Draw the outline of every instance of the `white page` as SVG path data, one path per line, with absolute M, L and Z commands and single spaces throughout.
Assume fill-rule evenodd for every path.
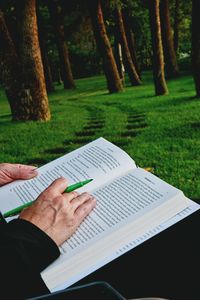
M 100 239 L 104 236 L 120 227 L 124 223 L 128 223 L 131 219 L 135 219 L 163 203 L 168 199 L 171 199 L 183 192 L 165 182 L 154 175 L 140 168 L 136 168 L 133 170 L 128 172 L 122 176 L 110 181 L 91 192 L 97 200 L 97 205 L 86 219 L 82 223 L 74 234 L 61 247 L 61 253 L 65 254 L 65 259 L 68 259 L 71 255 L 75 255 L 77 252 Z
M 129 251 L 133 249 L 137 246 L 154 236 L 183 219 L 200 209 L 200 205 L 193 201 L 189 200 L 189 206 L 180 212 L 178 213 L 167 221 L 157 226 L 156 226 L 150 230 L 148 230 L 142 235 L 135 239 L 130 240 L 129 242 L 125 244 L 120 248 L 109 256 L 96 262 L 96 264 L 90 265 L 90 267 L 79 273 L 75 276 L 59 285 L 51 289 L 51 292 L 53 292 L 61 290 L 70 286 L 88 275 L 97 270 L 108 263 L 119 257 Z
M 77 231 L 73 234 L 71 238 L 62 245 L 61 250 L 62 254 L 60 258 L 47 268 L 42 274 L 46 280 L 46 285 L 48 281 L 48 274 L 54 273 L 54 269 L 59 273 L 63 273 L 58 268 L 62 269 L 62 265 L 66 268 L 66 264 L 71 265 L 71 261 L 79 256 L 84 252 L 90 256 L 87 252 L 90 247 L 94 247 L 98 244 L 100 249 L 104 243 L 108 246 L 111 240 L 110 249 L 102 249 L 102 253 L 100 253 L 95 256 L 96 248 L 93 249 L 93 257 L 90 257 L 89 266 L 92 267 L 92 259 L 97 259 L 97 264 L 99 259 L 104 259 L 105 251 L 114 251 L 122 246 L 125 241 L 125 245 L 127 240 L 120 240 L 121 244 L 117 245 L 121 230 L 123 236 L 128 230 L 131 223 L 135 224 L 131 229 L 130 236 L 127 237 L 128 240 L 133 239 L 133 235 L 141 234 L 141 230 L 151 229 L 154 226 L 158 226 L 161 221 L 165 221 L 187 206 L 188 202 L 186 198 L 181 191 L 177 189 L 150 173 L 139 168 L 136 168 L 98 188 L 90 192 L 97 198 L 97 205 L 87 218 L 83 221 Z M 81 266 L 81 257 L 79 257 L 79 263 Z M 82 272 L 86 266 L 82 265 Z M 116 232 L 119 232 L 119 236 L 116 236 Z M 163 205 L 163 209 L 160 209 L 161 205 Z M 53 278 L 57 276 L 53 274 Z M 58 278 L 55 280 L 63 280 Z M 160 210 L 156 215 L 158 209 Z M 138 231 L 136 224 L 138 224 Z M 147 218 L 148 214 L 150 219 Z
M 61 261 L 52 267 L 49 267 L 41 273 L 43 279 L 50 290 L 54 290 L 57 286 L 66 282 L 68 286 L 74 282 L 74 279 L 80 276 L 101 262 L 105 262 L 109 258 L 117 251 L 134 239 L 138 238 L 159 225 L 173 217 L 176 214 L 185 208 L 187 204 L 181 194 L 174 198 L 172 198 L 137 218 L 136 219 L 124 224 L 111 233 L 80 251 L 66 260 Z
M 127 170 L 136 167 L 135 163 L 126 152 L 103 138 L 100 138 L 96 140 L 43 166 L 38 169 L 38 176 L 30 180 L 16 181 L 0 188 L 0 210 L 3 213 L 27 202 L 35 200 L 42 191 L 54 180 L 59 177 L 65 177 L 69 180 L 69 185 L 81 181 L 91 178 L 95 179 L 86 186 L 78 190 L 81 192 L 90 190 L 118 175 Z

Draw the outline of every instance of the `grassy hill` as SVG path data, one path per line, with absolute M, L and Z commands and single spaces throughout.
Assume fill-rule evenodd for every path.
M 144 73 L 143 78 L 143 84 L 138 87 L 132 87 L 127 84 L 123 93 L 109 95 L 105 87 L 105 78 L 101 76 L 76 80 L 77 89 L 68 92 L 60 87 L 56 87 L 56 92 L 52 93 L 49 98 L 52 115 L 52 120 L 48 122 L 12 122 L 9 107 L 4 93 L 0 90 L 0 162 L 20 162 L 40 166 L 101 136 L 109 140 L 122 148 L 135 160 L 136 164 L 142 167 L 151 167 L 155 174 L 169 183 L 184 191 L 187 196 L 196 200 L 200 199 L 200 101 L 194 98 L 194 85 L 191 75 L 183 76 L 172 81 L 168 81 L 169 95 L 155 97 L 153 82 L 150 73 Z

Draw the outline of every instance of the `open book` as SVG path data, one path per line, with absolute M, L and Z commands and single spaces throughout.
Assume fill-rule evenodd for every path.
M 26 181 L 22 180 L 12 183 L 0 188 L 0 198 L 7 200 L 0 203 L 1 213 L 3 213 L 27 202 L 34 200 L 52 181 L 61 176 L 68 178 L 70 184 L 92 178 L 92 182 L 79 189 L 79 193 L 87 191 L 94 195 L 97 200 L 97 205 L 81 224 L 78 229 L 60 248 L 61 256 L 41 273 L 42 278 L 51 292 L 70 286 L 82 278 L 156 234 L 180 220 L 199 208 L 199 205 L 185 197 L 182 191 L 170 185 L 151 173 L 137 166 L 133 160 L 125 151 L 103 138 L 98 139 L 43 166 L 37 169 L 39 174 L 36 178 Z

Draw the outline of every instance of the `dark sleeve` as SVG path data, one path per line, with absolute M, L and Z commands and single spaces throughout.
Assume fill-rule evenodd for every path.
M 58 257 L 59 257 L 60 253 L 59 249 L 52 239 L 36 226 L 25 220 L 17 219 L 6 223 L 1 222 L 0 229 L 0 237 L 1 241 L 0 252 L 1 282 L 1 295 L 7 296 L 6 299 L 24 299 L 48 293 L 49 292 L 39 273 Z

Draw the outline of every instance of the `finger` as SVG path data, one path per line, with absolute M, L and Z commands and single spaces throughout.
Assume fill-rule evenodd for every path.
M 49 194 L 52 195 L 50 194 L 54 195 L 59 194 L 65 193 L 64 192 L 66 189 L 68 185 L 68 182 L 66 178 L 62 177 L 60 178 L 59 178 L 53 181 L 49 186 L 43 193 Z
M 77 196 L 78 198 L 79 193 L 75 191 L 68 193 L 63 193 L 62 196 L 65 202 L 69 202 L 68 203 L 75 199 Z
M 29 179 L 34 177 L 38 174 L 35 166 L 31 166 L 19 164 L 7 164 L 7 165 L 5 170 L 8 176 L 13 179 Z
M 69 209 L 71 206 L 69 208 L 70 201 L 75 198 L 77 197 L 78 193 L 74 191 L 73 192 L 67 193 L 65 193 L 56 197 L 52 197 L 52 192 L 51 195 L 52 201 L 52 205 L 56 207 L 57 208 Z
M 86 192 L 85 192 L 81 194 L 80 195 L 73 199 L 73 201 L 71 201 L 72 207 L 74 211 L 81 205 L 85 202 L 93 198 L 94 197 Z
M 76 210 L 74 215 L 76 219 L 80 221 L 80 223 L 82 222 L 85 217 L 89 214 L 96 205 L 96 200 L 94 197 L 90 199 L 85 202 L 76 209 L 78 210 Z
M 60 208 L 61 209 L 65 211 L 69 211 L 71 206 L 69 203 L 73 198 L 77 197 L 78 193 L 74 191 L 67 194 L 62 194 L 58 193 L 56 194 L 54 189 L 54 191 L 50 191 L 50 193 L 48 196 L 44 197 L 43 196 L 42 205 L 42 209 L 46 209 L 47 205 L 48 206 L 52 209 L 55 209 L 57 212 Z M 35 204 L 39 202 L 40 201 L 36 201 Z M 49 200 L 51 201 L 48 201 Z M 72 212 L 73 214 L 73 211 Z

